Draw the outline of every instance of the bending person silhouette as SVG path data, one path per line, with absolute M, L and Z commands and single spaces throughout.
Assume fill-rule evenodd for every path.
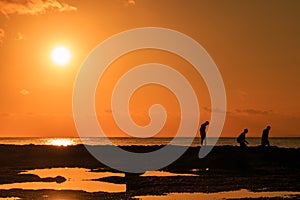
M 209 122 L 207 121 L 201 125 L 200 130 L 201 141 L 201 145 L 206 145 L 206 126 L 209 125 Z
M 267 126 L 266 129 L 264 129 L 262 133 L 261 144 L 263 146 L 270 146 L 269 139 L 269 132 L 271 128 L 270 126 Z
M 248 129 L 244 129 L 244 131 L 237 137 L 237 141 L 240 145 L 240 147 L 245 148 L 247 147 L 247 144 L 249 144 L 246 140 L 246 134 L 248 133 Z

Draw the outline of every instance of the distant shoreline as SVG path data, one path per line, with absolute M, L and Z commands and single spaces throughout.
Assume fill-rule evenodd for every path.
M 172 141 L 172 145 L 181 146 L 185 146 L 198 147 L 200 144 L 200 137 L 192 138 L 183 137 L 179 138 L 169 138 L 165 137 L 143 138 L 117 137 L 107 138 L 110 140 L 106 140 L 106 138 L 99 137 L 85 138 L 62 138 L 30 137 L 18 138 L 9 137 L 5 138 L 0 138 L 0 144 L 4 144 L 25 145 L 29 144 L 38 145 L 71 146 L 79 144 L 90 145 L 94 146 L 99 145 L 109 145 L 113 144 L 117 146 L 130 146 L 137 145 L 142 146 L 165 145 L 169 145 Z M 271 146 L 275 146 L 287 148 L 300 148 L 300 138 L 276 138 L 269 138 Z M 207 137 L 207 145 L 218 146 L 239 146 L 235 138 L 215 138 Z M 248 137 L 247 140 L 249 142 L 249 146 L 259 146 L 261 143 L 261 138 L 257 137 Z
M 50 137 L 52 136 L 42 137 L 31 136 L 27 137 L 21 136 L 12 137 L 8 136 L 3 136 L 5 137 L 0 137 L 0 139 L 3 138 L 49 138 L 78 138 L 78 139 L 82 137 L 76 137 L 61 136 L 61 137 L 56 136 Z M 277 136 L 273 137 L 271 136 L 268 138 L 283 139 L 287 138 L 287 139 L 291 138 L 295 138 L 300 139 L 300 136 Z M 224 139 L 228 138 L 229 139 L 233 139 L 237 137 L 206 137 L 209 138 L 217 138 Z M 122 138 L 139 139 L 145 139 L 143 138 L 127 137 L 108 137 L 111 138 Z M 152 137 L 147 139 L 153 139 L 168 138 L 174 138 L 172 137 Z M 106 138 L 104 137 L 83 137 L 84 138 Z M 250 136 L 246 138 L 261 138 L 260 136 L 254 137 L 253 137 Z M 192 137 L 176 137 L 179 138 L 194 138 Z M 195 139 L 199 139 L 201 137 L 194 137 Z M 238 134 L 237 135 L 238 137 Z M 145 138 L 146 139 L 148 138 Z

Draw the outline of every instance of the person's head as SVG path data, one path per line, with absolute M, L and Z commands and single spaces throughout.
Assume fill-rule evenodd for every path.
M 269 126 L 266 127 L 268 131 L 269 130 L 272 128 Z
M 206 121 L 205 124 L 208 125 L 209 123 L 209 121 Z
M 248 129 L 244 129 L 244 133 L 248 133 Z

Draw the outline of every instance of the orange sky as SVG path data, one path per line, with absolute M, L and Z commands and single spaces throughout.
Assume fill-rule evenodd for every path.
M 300 55 L 300 1 L 216 1 L 138 0 L 134 1 L 116 0 L 107 1 L 95 0 L 80 1 L 70 0 L 61 1 L 35 0 L 30 5 L 28 0 L 14 1 L 0 0 L 0 50 L 1 74 L 0 85 L 2 94 L 0 104 L 0 136 L 35 136 L 42 137 L 77 136 L 72 116 L 72 93 L 74 81 L 81 64 L 91 50 L 102 41 L 115 34 L 133 28 L 151 26 L 169 28 L 184 33 L 199 42 L 209 53 L 218 67 L 223 78 L 226 90 L 228 107 L 225 125 L 222 136 L 237 136 L 245 126 L 250 130 L 248 136 L 260 136 L 263 128 L 268 124 L 273 126 L 269 136 L 300 136 L 300 97 L 299 93 Z M 166 52 L 146 50 L 132 53 L 122 57 L 112 64 L 103 78 L 103 84 L 99 86 L 96 96 L 97 104 L 97 113 L 102 125 L 114 136 L 124 136 L 115 125 L 111 117 L 111 110 L 107 97 L 117 79 L 125 70 L 142 63 L 153 62 L 162 63 L 173 67 L 189 78 L 200 100 L 201 122 L 210 118 L 210 101 L 207 89 L 201 77 L 197 76 L 186 61 Z M 157 136 L 173 136 L 178 124 L 180 113 L 176 99 L 168 90 L 155 86 L 146 86 L 143 90 L 137 91 L 130 104 L 133 118 L 138 124 L 145 125 L 149 119 L 146 114 L 148 108 L 154 103 L 161 103 L 166 106 L 169 117 L 165 129 Z M 72 60 L 66 67 L 60 68 L 50 60 L 51 49 L 60 44 L 68 46 L 72 53 Z

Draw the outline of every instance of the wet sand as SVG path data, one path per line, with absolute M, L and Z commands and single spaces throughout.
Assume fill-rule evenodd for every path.
M 134 174 L 128 174 L 124 177 L 106 177 L 99 180 L 112 183 L 121 183 L 126 184 L 126 192 L 120 193 L 108 193 L 102 192 L 90 193 L 82 191 L 50 190 L 24 190 L 18 189 L 4 190 L 0 190 L 0 197 L 18 197 L 26 199 L 60 198 L 65 199 L 129 199 L 135 196 L 148 195 L 157 195 L 175 192 L 216 192 L 246 189 L 252 191 L 293 191 L 300 192 L 300 149 L 294 149 L 271 147 L 267 148 L 255 147 L 251 147 L 247 149 L 241 149 L 236 146 L 218 146 L 206 157 L 202 159 L 198 158 L 199 147 L 190 147 L 182 157 L 172 164 L 161 170 L 175 173 L 194 174 L 198 176 L 168 176 L 164 177 L 148 176 L 141 176 Z M 39 182 L 63 181 L 63 177 L 57 177 L 41 178 L 35 175 L 25 174 L 18 173 L 25 170 L 60 167 L 75 167 L 86 168 L 101 171 L 116 171 L 102 164 L 91 156 L 87 151 L 83 145 L 63 147 L 26 145 L 22 146 L 6 145 L 0 145 L 0 184 L 20 182 Z M 161 148 L 161 146 L 131 146 L 121 148 L 134 152 L 149 152 Z M 299 199 L 300 196 L 295 196 L 294 199 Z M 94 148 L 108 148 L 104 146 Z M 279 199 L 275 197 L 271 199 Z

